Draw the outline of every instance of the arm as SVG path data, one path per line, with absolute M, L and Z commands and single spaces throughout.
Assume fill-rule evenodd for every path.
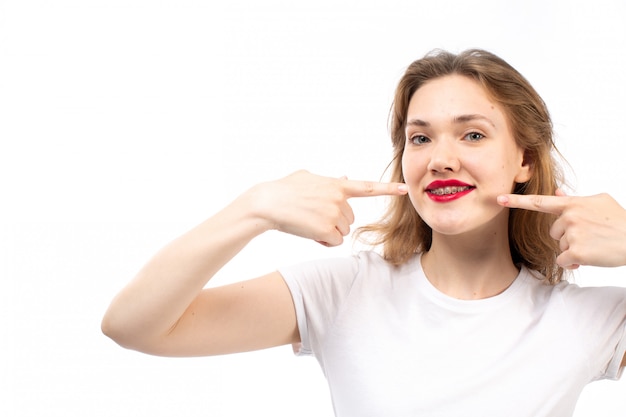
M 113 300 L 102 321 L 102 331 L 123 346 L 153 354 L 171 356 L 208 355 L 224 352 L 224 340 L 231 340 L 233 351 L 240 350 L 238 337 L 246 336 L 242 328 L 224 326 L 236 316 L 243 320 L 254 311 L 258 312 L 265 306 L 258 302 L 246 302 L 252 295 L 249 289 L 256 287 L 247 283 L 237 287 L 232 285 L 219 289 L 202 290 L 210 278 L 254 237 L 270 227 L 249 208 L 253 203 L 251 195 L 244 194 L 226 208 L 165 247 L 147 263 L 133 280 Z M 266 336 L 277 340 L 276 344 L 296 339 L 294 313 L 289 311 L 291 300 L 286 288 L 273 273 L 256 281 L 256 286 L 260 283 L 267 296 L 280 308 L 282 320 L 272 323 L 273 330 L 267 332 Z M 210 300 L 215 297 L 225 299 L 239 299 L 241 307 L 238 311 L 228 310 L 232 315 L 217 312 Z M 271 341 L 259 340 L 261 345 L 269 345 Z M 222 346 L 215 346 L 219 341 Z M 218 337 L 209 338 L 211 334 Z
M 211 289 L 203 289 L 211 277 L 237 254 L 251 239 L 268 230 L 275 229 L 333 246 L 341 244 L 355 218 L 346 199 L 350 197 L 405 193 L 397 184 L 384 184 L 320 177 L 302 171 L 277 181 L 260 184 L 250 189 L 221 211 L 163 248 L 113 300 L 102 321 L 102 331 L 123 346 L 152 354 L 172 356 L 210 355 L 251 350 L 299 341 L 293 303 L 287 287 L 279 273 L 275 272 L 256 279 Z
M 626 211 L 609 194 L 602 194 L 586 197 L 566 196 L 559 190 L 556 196 L 522 195 L 512 194 L 498 197 L 498 203 L 506 207 L 538 211 L 555 214 L 558 218 L 551 227 L 550 236 L 559 242 L 561 252 L 556 261 L 561 267 L 573 269 L 581 265 L 587 265 L 607 267 L 613 267 L 626 265 Z
M 609 194 L 603 194 L 587 197 L 570 197 L 559 191 L 556 196 L 520 195 L 507 195 L 498 197 L 498 202 L 505 207 L 516 208 L 552 213 L 559 216 L 550 230 L 551 237 L 559 241 L 562 253 L 558 256 L 557 261 L 559 265 L 565 268 L 575 269 L 580 265 L 605 266 L 610 267 L 626 265 L 626 211 Z M 620 366 L 626 367 L 626 355 L 625 353 Z

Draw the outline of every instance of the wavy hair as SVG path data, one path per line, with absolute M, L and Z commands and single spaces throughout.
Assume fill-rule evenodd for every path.
M 477 49 L 471 49 L 458 54 L 440 50 L 433 51 L 409 66 L 398 84 L 390 114 L 389 125 L 393 149 L 393 158 L 389 166 L 391 170 L 391 181 L 404 182 L 401 162 L 406 141 L 405 132 L 407 113 L 410 100 L 415 92 L 428 81 L 453 74 L 469 77 L 481 85 L 493 101 L 500 105 L 506 116 L 516 142 L 524 150 L 526 159 L 531 165 L 531 178 L 525 183 L 515 184 L 514 193 L 527 194 L 553 195 L 564 177 L 555 157 L 559 154 L 554 143 L 552 122 L 545 103 L 526 79 L 504 60 L 489 52 Z M 380 221 L 358 228 L 355 236 L 362 241 L 375 245 L 382 245 L 382 254 L 385 259 L 396 265 L 404 263 L 415 254 L 429 250 L 432 242 L 432 230 L 417 213 L 407 195 L 392 198 L 385 214 Z M 514 263 L 521 264 L 544 275 L 547 281 L 553 285 L 563 279 L 564 270 L 555 263 L 560 249 L 558 243 L 550 237 L 549 230 L 555 219 L 554 215 L 526 210 L 511 209 L 509 219 L 509 246 Z

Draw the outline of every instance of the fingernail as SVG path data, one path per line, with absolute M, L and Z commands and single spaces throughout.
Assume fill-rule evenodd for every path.
M 506 196 L 498 196 L 497 199 L 498 203 L 503 204 L 503 205 L 508 203 L 509 202 L 509 198 Z
M 403 193 L 404 193 L 408 192 L 408 186 L 407 188 L 406 184 L 402 184 L 398 185 L 398 191 L 399 191 Z

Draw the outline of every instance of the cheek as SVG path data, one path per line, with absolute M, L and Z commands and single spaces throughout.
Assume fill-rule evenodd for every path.
M 401 166 L 402 176 L 404 179 L 405 183 L 407 183 L 411 182 L 411 173 L 409 169 L 410 164 L 408 163 L 407 158 L 405 152 L 402 156 L 401 162 Z
M 420 164 L 420 161 L 413 157 L 408 157 L 404 153 L 401 163 L 404 181 L 408 186 L 408 197 L 414 210 L 421 216 L 420 209 L 420 200 L 423 196 L 421 189 L 420 182 L 424 176 L 423 169 Z
M 502 166 L 498 175 L 501 180 L 499 184 L 499 188 L 500 192 L 506 193 L 510 193 L 514 190 L 515 184 L 515 173 L 510 168 L 506 166 Z
M 405 152 L 402 156 L 401 165 L 403 177 L 406 183 L 414 183 L 420 180 L 423 176 L 423 162 L 414 155 L 410 153 Z

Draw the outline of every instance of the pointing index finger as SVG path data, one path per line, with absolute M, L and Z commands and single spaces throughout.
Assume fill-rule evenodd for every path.
M 568 197 L 564 196 L 531 195 L 507 194 L 505 195 L 498 196 L 497 200 L 500 205 L 511 208 L 516 208 L 535 211 L 560 215 L 566 207 L 568 201 Z
M 364 197 L 390 195 L 403 195 L 407 193 L 407 188 L 405 184 L 401 183 L 385 183 L 369 181 L 365 181 L 342 179 L 342 184 L 347 196 L 350 197 Z

